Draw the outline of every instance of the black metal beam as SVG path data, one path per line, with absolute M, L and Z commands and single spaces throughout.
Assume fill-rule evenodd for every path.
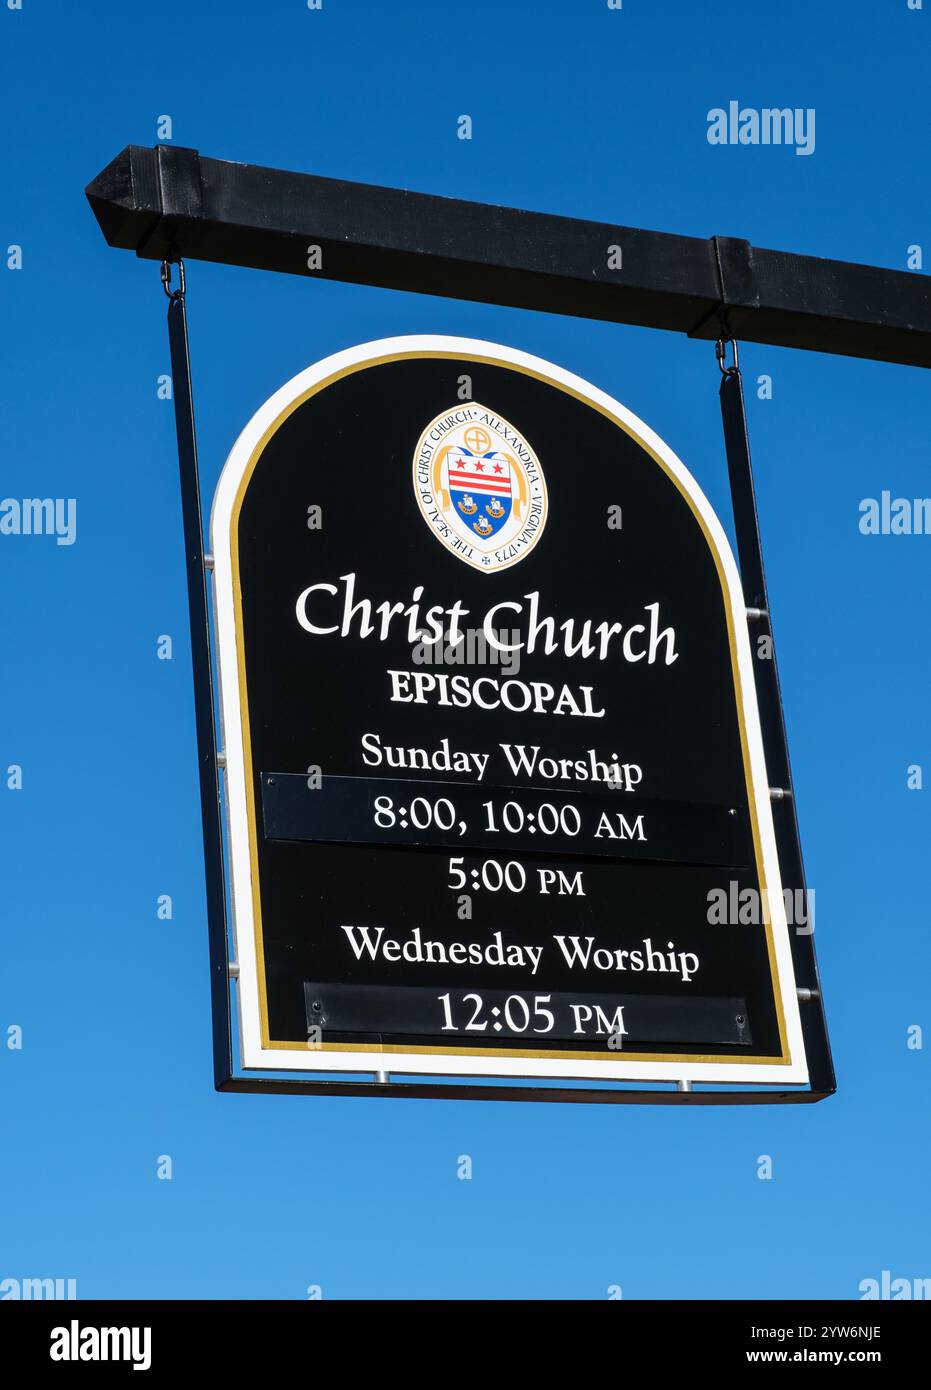
M 724 332 L 742 340 L 931 367 L 931 279 L 927 276 L 752 247 L 748 242 L 727 237 L 695 238 L 519 210 L 200 157 L 196 151 L 172 146 L 143 147 L 130 145 L 85 190 L 107 242 L 149 259 L 198 259 L 671 330 L 710 340 Z M 320 268 L 308 267 L 309 247 L 320 247 Z

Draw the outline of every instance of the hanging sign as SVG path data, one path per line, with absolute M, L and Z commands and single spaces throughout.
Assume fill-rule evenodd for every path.
M 238 964 L 242 1065 L 249 1069 L 804 1084 L 807 1074 L 740 579 L 723 529 L 694 480 L 665 443 L 613 398 L 552 364 L 499 345 L 457 338 L 411 336 L 353 347 L 305 370 L 260 408 L 235 444 L 217 488 L 212 519 L 215 601 L 225 740 L 229 854 Z

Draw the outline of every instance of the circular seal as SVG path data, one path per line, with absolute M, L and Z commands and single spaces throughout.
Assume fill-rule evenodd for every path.
M 469 402 L 438 414 L 423 430 L 413 458 L 414 493 L 424 520 L 443 545 L 459 559 L 479 570 L 491 571 L 506 568 L 525 558 L 539 541 L 547 519 L 548 504 L 546 485 L 541 465 L 532 447 L 510 423 L 478 402 Z

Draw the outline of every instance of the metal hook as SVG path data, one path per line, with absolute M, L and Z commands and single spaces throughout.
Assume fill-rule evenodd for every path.
M 172 261 L 166 260 L 161 263 L 161 281 L 166 296 L 173 301 L 183 300 L 185 296 L 186 286 L 185 270 L 183 261 L 179 259 L 176 263 L 179 271 L 179 288 L 173 290 L 171 286 L 172 270 Z
M 717 340 L 715 347 L 715 354 L 722 376 L 739 374 L 739 363 L 738 344 L 735 338 L 724 339 L 723 337 Z M 726 343 L 731 342 L 734 358 L 733 365 L 725 368 Z

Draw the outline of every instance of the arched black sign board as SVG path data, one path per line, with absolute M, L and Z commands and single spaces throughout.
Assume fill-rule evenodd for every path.
M 741 584 L 725 533 L 693 478 L 665 444 L 616 400 L 550 363 L 501 346 L 461 338 L 389 338 L 340 353 L 306 370 L 265 403 L 234 445 L 213 503 L 214 598 L 225 746 L 228 845 L 238 964 L 241 1063 L 248 1071 L 358 1073 L 802 1087 L 809 1081 Z

